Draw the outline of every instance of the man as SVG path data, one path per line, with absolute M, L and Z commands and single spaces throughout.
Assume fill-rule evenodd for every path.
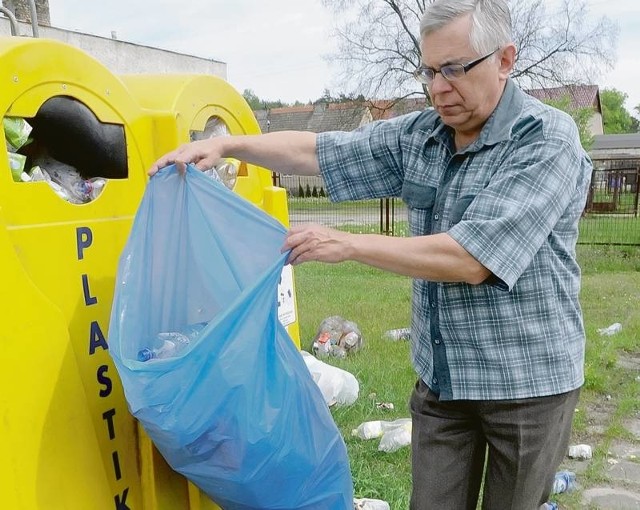
M 170 163 L 194 163 L 201 169 L 212 167 L 221 157 L 235 157 L 286 173 L 323 176 L 332 201 L 399 196 L 407 203 L 412 238 L 398 238 L 341 232 L 315 225 L 292 227 L 283 246 L 293 264 L 309 261 L 337 262 L 352 260 L 415 278 L 413 291 L 412 360 L 419 377 L 410 401 L 413 422 L 412 451 L 413 477 L 411 509 L 475 509 L 483 481 L 482 509 L 534 510 L 548 500 L 553 478 L 568 446 L 572 419 L 582 381 L 585 338 L 578 296 L 581 274 L 574 255 L 579 223 L 592 170 L 570 117 L 525 95 L 509 78 L 516 55 L 507 0 L 437 0 L 426 8 L 421 25 L 422 64 L 415 76 L 427 85 L 434 109 L 370 124 L 350 133 L 321 133 L 281 132 L 258 136 L 224 137 L 188 144 L 158 160 L 149 174 Z

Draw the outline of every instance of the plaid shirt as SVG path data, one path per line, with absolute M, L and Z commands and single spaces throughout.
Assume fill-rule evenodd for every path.
M 434 110 L 417 112 L 385 121 L 371 123 L 353 132 L 319 133 L 317 153 L 329 196 L 333 201 L 398 196 L 407 204 L 410 232 L 415 236 L 446 232 L 494 275 L 483 284 L 443 283 L 414 279 L 412 314 L 412 361 L 420 377 L 443 400 L 461 399 L 478 400 L 516 399 L 559 394 L 583 385 L 585 336 L 579 300 L 580 272 L 575 255 L 579 219 L 583 210 L 591 175 L 591 163 L 582 148 L 575 124 L 568 115 L 545 105 L 521 91 L 509 79 L 500 102 L 475 142 L 456 153 L 450 128 L 444 125 Z

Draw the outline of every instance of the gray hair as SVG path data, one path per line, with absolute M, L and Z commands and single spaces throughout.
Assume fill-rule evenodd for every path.
M 472 26 L 470 36 L 471 47 L 479 54 L 485 54 L 512 42 L 512 28 L 510 11 L 506 0 L 436 0 L 426 7 L 420 23 L 420 33 L 423 37 L 443 27 L 459 17 L 471 14 Z

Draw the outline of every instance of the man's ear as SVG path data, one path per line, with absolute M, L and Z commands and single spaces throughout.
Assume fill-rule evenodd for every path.
M 506 80 L 509 76 L 514 66 L 516 58 L 516 48 L 514 44 L 510 43 L 502 48 L 499 52 L 499 62 L 500 78 Z

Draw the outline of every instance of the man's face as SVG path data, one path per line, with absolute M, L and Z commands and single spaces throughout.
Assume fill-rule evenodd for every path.
M 454 81 L 448 81 L 438 72 L 428 88 L 429 94 L 433 105 L 445 124 L 449 125 L 459 134 L 469 137 L 477 136 L 485 122 L 494 110 L 500 98 L 508 73 L 503 72 L 502 50 L 499 50 L 491 57 L 470 69 L 467 74 Z M 476 53 L 471 47 L 469 37 L 471 26 L 471 16 L 463 16 L 434 32 L 422 38 L 421 43 L 423 65 L 439 71 L 446 64 L 466 64 L 483 56 Z

